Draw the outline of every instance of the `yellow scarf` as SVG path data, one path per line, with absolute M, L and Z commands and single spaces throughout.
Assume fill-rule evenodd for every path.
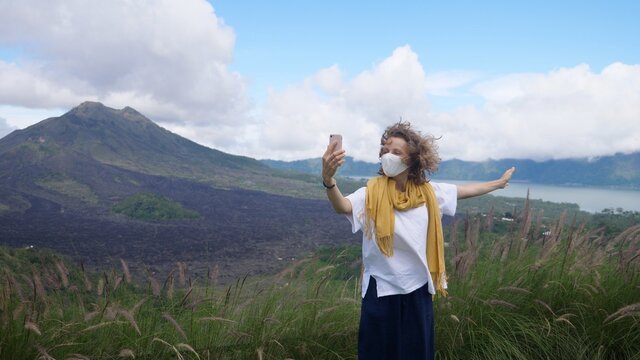
M 431 185 L 427 183 L 416 185 L 411 181 L 407 181 L 404 192 L 397 191 L 395 180 L 386 176 L 380 176 L 369 180 L 367 184 L 365 206 L 365 231 L 368 238 L 373 238 L 372 225 L 375 225 L 376 242 L 381 252 L 388 257 L 393 256 L 394 225 L 395 221 L 394 210 L 405 211 L 426 204 L 428 212 L 427 251 L 427 262 L 437 293 L 446 297 L 447 293 L 444 287 L 446 280 L 444 252 L 444 239 L 441 221 L 441 216 L 435 193 Z

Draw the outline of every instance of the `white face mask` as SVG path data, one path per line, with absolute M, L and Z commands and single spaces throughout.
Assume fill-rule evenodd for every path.
M 390 153 L 385 153 L 381 158 L 382 169 L 386 176 L 393 178 L 409 168 L 409 166 L 405 164 L 400 156 Z

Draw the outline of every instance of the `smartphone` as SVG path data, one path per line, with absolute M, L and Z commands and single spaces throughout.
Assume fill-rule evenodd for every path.
M 329 144 L 337 143 L 337 144 L 334 149 L 334 151 L 338 151 L 342 149 L 342 135 L 336 134 L 331 134 L 330 136 L 330 140 Z

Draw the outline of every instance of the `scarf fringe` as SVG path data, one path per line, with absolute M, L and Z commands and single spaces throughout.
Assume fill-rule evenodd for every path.
M 394 251 L 393 250 L 393 236 L 386 236 L 384 237 L 376 238 L 376 242 L 379 248 L 383 255 L 387 257 L 389 257 L 393 256 Z
M 444 285 L 447 281 L 447 277 L 445 272 L 441 272 L 443 273 L 431 273 L 432 277 L 432 279 L 434 282 L 434 286 L 436 291 L 436 295 L 444 297 L 448 297 L 448 293 Z

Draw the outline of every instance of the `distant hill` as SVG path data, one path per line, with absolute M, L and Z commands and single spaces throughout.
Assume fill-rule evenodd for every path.
M 351 237 L 347 223 L 332 211 L 317 176 L 273 169 L 252 158 L 232 155 L 194 143 L 161 127 L 130 107 L 118 110 L 93 102 L 85 102 L 61 116 L 47 119 L 25 129 L 15 131 L 0 140 L 0 243 L 15 246 L 31 245 L 49 247 L 91 263 L 117 262 L 118 256 L 148 264 L 164 264 L 182 259 L 186 261 L 217 262 L 228 272 L 252 272 L 280 266 L 277 259 L 290 259 L 313 247 L 342 241 Z M 142 221 L 121 214 L 162 214 Z M 360 186 L 359 182 L 343 181 L 341 186 L 348 192 Z M 156 201 L 139 201 L 141 192 Z M 178 212 L 190 216 L 172 216 Z M 124 205 L 127 211 L 116 211 Z
M 640 151 L 630 154 L 618 154 L 591 159 L 575 159 L 553 160 L 538 162 L 531 160 L 513 159 L 491 160 L 480 162 L 471 162 L 454 159 L 442 162 L 434 178 L 454 180 L 488 180 L 498 178 L 509 166 L 516 166 L 518 170 L 513 180 L 544 184 L 586 186 L 603 186 L 636 189 L 640 189 Z M 321 158 L 287 162 L 271 160 L 262 160 L 263 163 L 274 168 L 298 171 L 310 174 L 321 174 Z M 348 156 L 344 165 L 339 171 L 339 175 L 358 177 L 375 176 L 379 168 L 379 164 L 356 161 Z
M 308 159 L 292 161 L 283 161 L 264 159 L 266 160 L 259 160 L 264 164 L 275 169 L 281 169 L 295 171 L 305 173 L 307 174 L 320 175 L 322 171 L 322 158 L 314 158 L 312 159 Z M 339 170 L 339 175 L 357 177 L 364 177 L 375 176 L 379 168 L 379 164 L 377 164 L 355 160 L 351 157 L 345 157 L 345 163 Z

